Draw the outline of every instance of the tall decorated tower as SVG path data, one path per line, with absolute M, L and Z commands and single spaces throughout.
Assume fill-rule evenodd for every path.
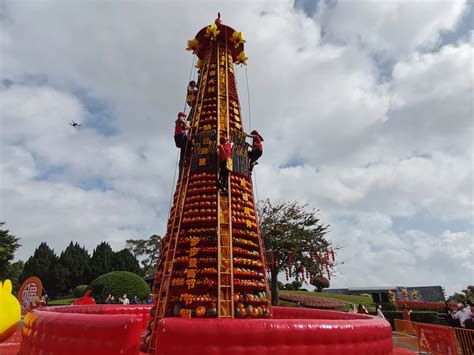
M 197 99 L 188 119 L 191 127 L 188 133 L 189 142 L 178 180 L 165 236 L 163 240 L 153 287 L 156 303 L 152 313 L 154 319 L 147 342 L 152 344 L 159 319 L 166 317 L 206 317 L 229 318 L 247 317 L 266 318 L 271 317 L 271 302 L 265 266 L 263 242 L 260 235 L 251 177 L 249 171 L 248 146 L 244 132 L 234 73 L 234 64 L 246 64 L 243 34 L 226 25 L 218 18 L 214 23 L 200 30 L 193 40 L 188 41 L 188 49 L 197 55 L 199 72 Z M 228 137 L 233 143 L 232 153 L 233 169 L 229 175 L 228 190 L 224 191 L 218 189 L 219 168 L 217 148 L 222 135 Z

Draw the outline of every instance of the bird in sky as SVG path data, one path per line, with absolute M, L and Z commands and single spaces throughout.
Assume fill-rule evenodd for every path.
M 81 124 L 74 122 L 76 121 L 71 121 L 69 124 L 74 127 L 80 127 L 81 125 Z

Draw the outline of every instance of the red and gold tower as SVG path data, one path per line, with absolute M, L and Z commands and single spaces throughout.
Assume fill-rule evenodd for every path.
M 163 241 L 153 288 L 156 304 L 152 312 L 154 319 L 148 342 L 153 353 L 154 333 L 160 319 L 166 317 L 211 317 L 224 318 L 253 317 L 258 318 L 271 317 L 271 302 L 265 266 L 263 242 L 260 235 L 251 178 L 249 172 L 248 147 L 243 129 L 234 73 L 234 64 L 246 64 L 243 35 L 221 22 L 219 17 L 214 23 L 200 30 L 193 40 L 188 41 L 188 47 L 198 58 L 199 75 L 197 100 L 190 114 L 191 128 L 187 137 L 191 143 L 177 183 L 165 237 Z M 229 176 L 228 192 L 219 191 L 217 184 L 219 169 L 217 154 L 217 145 L 222 134 L 228 137 L 234 143 L 232 151 L 233 169 Z

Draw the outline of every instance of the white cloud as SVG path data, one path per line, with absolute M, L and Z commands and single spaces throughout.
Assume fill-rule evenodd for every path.
M 438 41 L 441 32 L 453 30 L 468 7 L 468 2 L 458 1 L 447 1 L 406 1 L 386 2 L 364 1 L 339 1 L 336 6 L 328 5 L 324 2 L 320 1 L 320 10 L 316 16 L 323 25 L 329 39 L 349 42 L 373 52 L 394 56 L 398 56 L 408 54 L 421 47 L 430 48 Z
M 257 128 L 265 138 L 265 152 L 256 171 L 259 198 L 302 201 L 320 209 L 323 220 L 332 225 L 330 237 L 335 245 L 346 245 L 339 256 L 345 263 L 334 283 L 338 287 L 389 284 L 443 284 L 451 293 L 464 287 L 468 280 L 449 275 L 466 272 L 471 265 L 468 255 L 473 202 L 472 189 L 472 84 L 467 70 L 472 56 L 471 44 L 460 41 L 434 50 L 441 31 L 452 31 L 468 7 L 464 2 L 408 3 L 341 2 L 323 9 L 312 19 L 293 9 L 293 1 L 223 2 L 201 4 L 159 1 L 112 4 L 105 2 L 78 2 L 66 5 L 58 2 L 7 2 L 2 9 L 0 72 L 15 84 L 0 88 L 1 139 L 1 214 L 9 229 L 23 239 L 18 256 L 25 259 L 44 239 L 59 252 L 72 239 L 92 248 L 102 240 L 109 240 L 115 249 L 123 247 L 125 239 L 164 233 L 169 207 L 176 153 L 172 139 L 173 119 L 184 103 L 184 91 L 191 64 L 191 55 L 184 51 L 185 42 L 213 20 L 219 7 L 224 22 L 245 33 L 253 128 Z M 235 68 L 245 127 L 249 126 L 245 68 Z M 394 70 L 382 83 L 376 53 L 392 61 Z M 436 223 L 441 220 L 453 230 L 427 231 L 419 216 Z M 84 123 L 78 131 L 67 124 L 72 120 Z M 99 118 L 94 102 L 100 103 L 106 113 Z M 104 134 L 103 123 L 113 127 L 114 134 Z M 410 220 L 410 227 L 400 225 L 396 218 Z M 374 272 L 384 265 L 391 265 L 388 272 Z M 443 244 L 449 252 L 441 256 Z

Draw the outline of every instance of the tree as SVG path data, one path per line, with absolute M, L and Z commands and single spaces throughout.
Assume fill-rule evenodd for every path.
M 456 293 L 448 298 L 448 300 L 452 300 L 458 302 L 465 302 L 465 303 L 469 302 L 474 303 L 474 287 L 473 285 L 469 285 L 466 289 L 462 290 L 461 293 Z
M 321 275 L 318 276 L 313 278 L 310 284 L 316 287 L 315 291 L 319 292 L 323 292 L 322 291 L 323 288 L 327 288 L 331 285 L 330 284 L 329 280 L 325 277 Z
M 295 280 L 290 284 L 292 284 L 293 290 L 297 291 L 298 290 L 303 286 L 301 285 L 303 285 L 301 281 Z
M 272 304 L 277 305 L 279 301 L 278 296 L 277 277 L 281 271 L 286 270 L 289 277 L 299 278 L 302 273 L 308 273 L 313 277 L 321 273 L 323 263 L 327 270 L 334 268 L 334 261 L 329 260 L 323 255 L 331 244 L 325 238 L 329 225 L 321 224 L 316 210 L 307 210 L 307 205 L 301 205 L 297 202 L 284 202 L 273 205 L 269 199 L 259 205 L 260 229 L 267 253 L 267 264 L 271 277 Z M 315 260 L 319 254 L 319 261 Z
M 57 281 L 54 274 L 54 270 L 58 262 L 58 258 L 52 249 L 43 241 L 26 262 L 19 279 L 20 283 L 21 283 L 29 277 L 32 276 L 37 276 L 42 280 L 43 287 L 49 296 L 52 297 L 56 295 L 58 290 L 57 287 Z
M 17 292 L 20 285 L 19 281 L 21 273 L 22 274 L 24 266 L 24 262 L 20 260 L 20 261 L 13 263 L 9 266 L 5 275 L 4 279 L 10 279 L 12 283 L 13 289 L 16 294 L 16 290 Z
M 59 258 L 58 264 L 67 270 L 67 276 L 61 289 L 60 292 L 68 292 L 78 285 L 87 283 L 88 279 L 90 257 L 86 249 L 78 244 L 71 241 L 67 248 L 62 252 Z M 63 272 L 58 275 L 62 277 L 64 273 Z
M 104 303 L 108 295 L 111 294 L 117 299 L 125 294 L 130 298 L 136 295 L 143 301 L 150 293 L 150 289 L 147 283 L 139 276 L 133 273 L 120 271 L 114 271 L 100 276 L 96 279 L 92 281 L 88 288 L 88 289 L 92 290 L 92 297 L 99 303 Z
M 10 261 L 13 259 L 15 251 L 21 246 L 19 243 L 20 238 L 17 237 L 9 233 L 9 230 L 1 228 L 0 229 L 0 280 L 5 279 L 10 267 Z M 0 222 L 0 227 L 2 227 L 6 222 Z
M 136 274 L 141 276 L 141 270 L 138 261 L 128 249 L 124 249 L 114 253 L 113 258 L 113 271 L 128 271 Z
M 110 246 L 107 242 L 103 242 L 94 249 L 89 265 L 89 275 L 87 283 L 95 279 L 99 276 L 108 272 L 113 271 L 113 263 L 114 253 Z
M 161 237 L 155 234 L 148 239 L 139 239 L 135 240 L 131 239 L 126 241 L 126 248 L 132 253 L 135 258 L 139 260 L 141 259 L 141 263 L 144 275 L 146 276 L 154 274 L 154 269 L 159 252 L 161 244 Z

